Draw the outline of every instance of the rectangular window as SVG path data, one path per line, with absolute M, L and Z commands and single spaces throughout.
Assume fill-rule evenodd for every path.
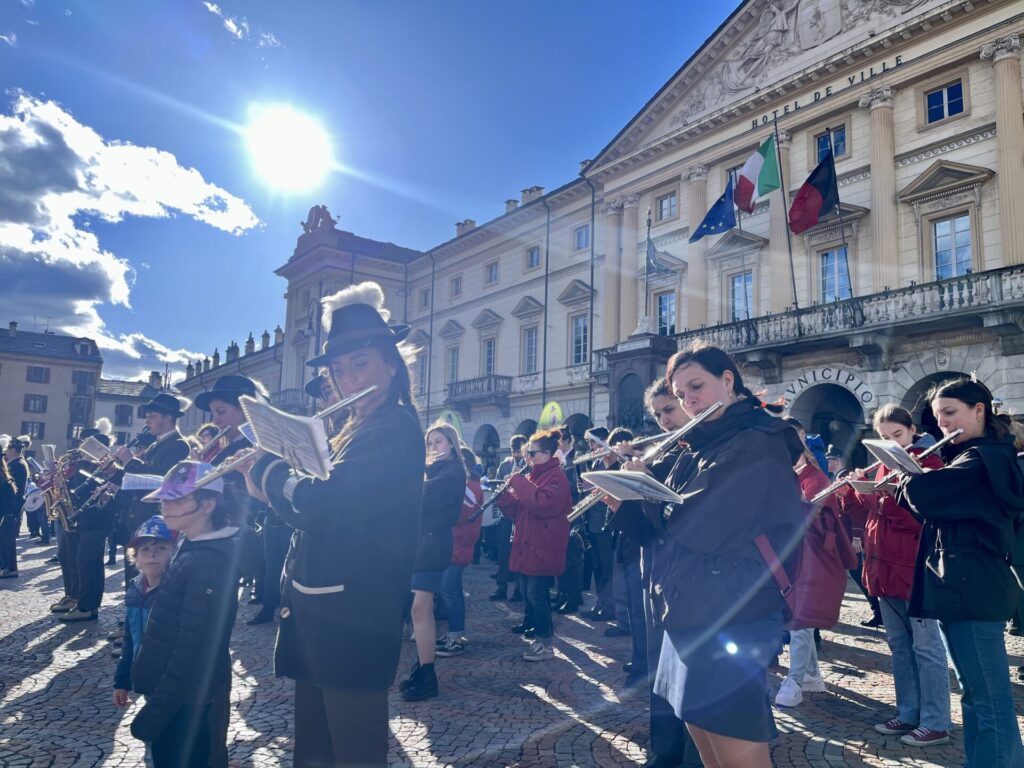
M 456 298 L 462 295 L 462 280 L 461 276 L 451 278 L 450 284 L 450 290 L 449 292 L 450 298 Z
M 72 371 L 72 386 L 74 395 L 90 397 L 95 393 L 96 373 L 89 371 Z
M 447 383 L 455 383 L 458 379 L 459 353 L 459 347 L 449 347 L 446 354 L 447 356 L 446 365 Z
M 138 405 L 136 413 L 137 417 L 141 419 L 145 419 L 146 415 L 145 405 Z
M 847 152 L 846 133 L 846 129 L 845 125 L 839 125 L 816 136 L 817 156 L 817 162 L 821 162 L 830 148 L 830 134 L 831 136 L 831 146 L 833 150 L 833 158 L 838 159 L 846 156 Z
M 133 409 L 131 405 L 115 405 L 115 413 L 114 422 L 115 426 L 131 426 L 133 422 Z
M 522 374 L 536 374 L 538 369 L 537 363 L 538 335 L 538 330 L 536 326 L 523 329 L 522 344 Z
M 81 439 L 81 432 L 85 427 L 81 424 L 69 424 L 67 431 L 67 440 L 77 440 Z
M 91 402 L 90 398 L 81 396 L 72 396 L 70 399 L 70 421 L 73 423 L 87 423 L 90 419 L 91 407 Z
M 24 404 L 23 411 L 30 413 L 46 413 L 47 409 L 47 404 L 48 398 L 44 395 L 36 395 L 26 394 L 24 398 Z
M 45 425 L 43 422 L 33 421 L 23 421 L 21 424 L 21 433 L 37 440 L 45 438 Z
M 658 327 L 658 334 L 668 336 L 676 334 L 676 296 L 674 291 L 659 294 L 656 296 Z
M 730 309 L 732 322 L 748 319 L 752 316 L 754 306 L 752 272 L 748 271 L 741 274 L 733 275 L 730 279 Z
M 429 288 L 424 288 L 419 290 L 419 307 L 422 309 L 428 308 L 430 305 L 430 292 Z
M 496 339 L 492 338 L 488 338 L 483 341 L 482 358 L 482 374 L 485 376 L 491 376 L 495 374 L 496 370 Z
M 130 432 L 122 431 L 118 431 L 115 433 L 116 437 L 116 445 L 126 445 L 131 438 Z
M 541 264 L 541 250 L 539 246 L 532 246 L 526 250 L 526 268 L 527 270 L 539 268 Z
M 493 285 L 497 283 L 499 279 L 499 262 L 495 261 L 485 265 L 485 285 Z
M 588 359 L 588 348 L 589 336 L 588 317 L 584 314 L 574 316 L 571 320 L 572 335 L 571 364 L 575 366 L 585 364 Z
M 49 383 L 50 379 L 50 368 L 46 367 L 32 366 L 28 366 L 26 381 L 33 383 Z
M 589 247 L 590 243 L 590 228 L 588 223 L 574 229 L 573 234 L 573 247 L 575 251 L 583 250 Z
M 429 358 L 425 353 L 421 353 L 417 360 L 417 390 L 419 395 L 425 395 L 427 391 Z
M 964 97 L 962 80 L 958 80 L 925 94 L 926 122 L 930 124 L 964 112 Z
M 847 246 L 842 246 L 835 249 L 820 253 L 821 277 L 821 294 L 823 303 L 852 298 L 852 293 L 849 270 Z
M 969 274 L 972 270 L 970 219 L 967 213 L 933 222 L 933 235 L 936 279 L 940 280 Z
M 674 191 L 666 195 L 657 198 L 657 215 L 658 221 L 662 221 L 675 218 L 678 212 L 677 203 L 677 193 Z

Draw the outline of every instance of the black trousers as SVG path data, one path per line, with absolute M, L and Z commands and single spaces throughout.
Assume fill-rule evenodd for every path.
M 263 545 L 264 565 L 264 579 L 261 611 L 272 612 L 278 607 L 281 595 L 280 585 L 282 572 L 291 540 L 292 528 L 286 525 L 265 525 L 262 530 L 261 535 Z
M 574 530 L 570 535 L 567 544 L 565 568 L 561 576 L 557 577 L 557 584 L 559 596 L 563 601 L 571 606 L 578 606 L 582 604 L 583 576 L 583 542 L 581 536 Z
M 93 611 L 98 609 L 101 603 L 105 584 L 104 563 L 107 531 L 101 530 L 87 530 L 78 532 L 77 565 L 80 594 L 78 596 L 78 611 Z
M 506 590 L 509 583 L 515 581 L 509 570 L 509 559 L 511 548 L 511 539 L 513 524 L 511 520 L 503 517 L 494 525 L 495 529 L 498 557 L 498 572 L 496 581 L 499 590 Z
M 593 574 L 596 599 L 595 607 L 612 614 L 615 609 L 613 582 L 614 560 L 614 541 L 613 534 L 608 531 L 595 532 L 591 531 L 591 551 L 593 559 Z
M 316 687 L 305 682 L 296 681 L 294 722 L 295 726 L 293 763 L 295 768 L 387 768 L 389 730 L 387 689 L 366 691 Z
M 189 706 L 179 709 L 163 732 L 151 745 L 154 768 L 226 768 L 228 764 L 226 741 L 229 716 L 229 695 L 224 695 L 205 705 L 196 707 Z
M 58 545 L 58 555 L 64 586 L 65 597 L 80 598 L 81 590 L 77 562 L 79 535 L 77 531 L 67 532 L 62 529 L 57 533 Z

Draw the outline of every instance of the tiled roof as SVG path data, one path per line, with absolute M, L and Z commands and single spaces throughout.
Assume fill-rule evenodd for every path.
M 149 392 L 148 400 L 158 392 L 143 381 L 126 381 L 100 378 L 98 396 L 105 396 L 113 398 L 145 398 Z
M 102 364 L 102 358 L 94 340 L 57 334 L 50 332 L 41 333 L 18 330 L 13 333 L 8 329 L 0 329 L 0 356 L 19 355 L 71 360 L 89 363 Z

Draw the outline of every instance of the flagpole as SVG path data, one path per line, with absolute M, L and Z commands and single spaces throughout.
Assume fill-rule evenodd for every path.
M 649 301 L 650 297 L 649 288 L 649 278 L 651 269 L 650 258 L 648 252 L 648 243 L 650 243 L 652 220 L 650 206 L 647 211 L 647 218 L 646 222 L 647 228 L 647 239 L 645 243 L 644 256 L 644 261 L 645 265 L 644 276 L 645 304 L 644 315 L 645 321 L 650 317 L 649 308 Z
M 741 236 L 741 250 L 740 248 L 741 270 L 740 275 L 742 284 L 745 320 L 749 322 L 751 317 L 747 291 L 746 287 L 745 266 L 745 244 L 742 237 L 743 232 L 741 220 L 743 211 L 736 206 L 735 215 L 738 230 Z M 751 286 L 753 289 L 753 271 L 751 274 Z
M 793 296 L 793 304 L 796 315 L 798 337 L 802 336 L 802 328 L 800 318 L 800 311 L 798 299 L 792 241 L 788 220 L 785 226 L 787 241 Z M 782 195 L 783 209 L 782 214 L 785 218 L 789 205 L 789 200 L 786 187 L 781 152 L 781 141 L 776 118 L 773 123 L 777 161 L 779 172 L 780 190 Z

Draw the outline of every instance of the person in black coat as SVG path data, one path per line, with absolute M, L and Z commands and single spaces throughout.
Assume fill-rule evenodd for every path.
M 1012 569 L 1018 533 L 1024 523 L 1024 479 L 1006 420 L 994 414 L 989 389 L 972 379 L 962 378 L 939 385 L 928 394 L 932 410 L 944 435 L 963 430 L 943 451 L 948 466 L 902 479 L 896 500 L 924 523 L 908 612 L 915 618 L 937 619 L 963 693 L 961 698 L 966 766 L 1024 766 L 1024 751 L 1016 718 L 1003 634 L 1005 624 L 1016 608 L 1020 587 Z
M 401 686 L 403 698 L 409 701 L 417 701 L 438 695 L 437 680 L 434 667 L 436 636 L 434 613 L 434 595 L 441 591 L 443 573 L 452 559 L 452 528 L 458 521 L 465 495 L 468 475 L 461 453 L 458 435 L 450 424 L 438 421 L 426 431 L 426 445 L 428 454 L 415 562 L 411 581 L 413 593 L 411 615 L 417 650 L 417 661 L 409 677 Z
M 24 435 L 11 438 L 4 452 L 4 459 L 9 475 L 13 481 L 15 490 L 14 509 L 13 515 L 9 513 L 0 517 L 0 578 L 18 578 L 16 539 L 21 526 L 22 510 L 28 486 L 29 468 L 23 457 L 23 453 L 31 444 L 31 438 Z
M 733 359 L 715 347 L 700 347 L 678 353 L 669 360 L 667 380 L 689 416 L 694 417 L 719 400 L 725 405 L 687 434 L 688 449 L 680 455 L 666 483 L 685 500 L 676 506 L 608 504 L 617 511 L 612 524 L 651 551 L 651 593 L 656 619 L 666 629 L 655 680 L 655 690 L 687 725 L 705 763 L 770 768 L 769 742 L 777 735 L 768 695 L 767 666 L 780 648 L 787 607 L 775 578 L 789 580 L 779 566 L 801 544 L 803 519 L 800 492 L 792 464 L 804 449 L 795 429 L 764 412 L 759 399 L 747 389 Z
M 388 328 L 382 292 L 376 284 L 366 283 L 343 290 L 323 301 L 329 335 L 323 355 L 309 363 L 328 366 L 337 391 L 343 398 L 375 384 L 379 389 L 353 404 L 348 420 L 335 440 L 332 472 L 326 481 L 299 476 L 277 457 L 264 457 L 249 470 L 250 490 L 267 495 L 275 511 L 296 530 L 285 566 L 275 662 L 275 673 L 295 680 L 294 766 L 386 766 L 388 743 L 388 689 L 394 680 L 400 656 L 405 610 L 413 567 L 425 463 L 424 436 L 411 399 L 409 370 L 398 346 L 410 328 Z

